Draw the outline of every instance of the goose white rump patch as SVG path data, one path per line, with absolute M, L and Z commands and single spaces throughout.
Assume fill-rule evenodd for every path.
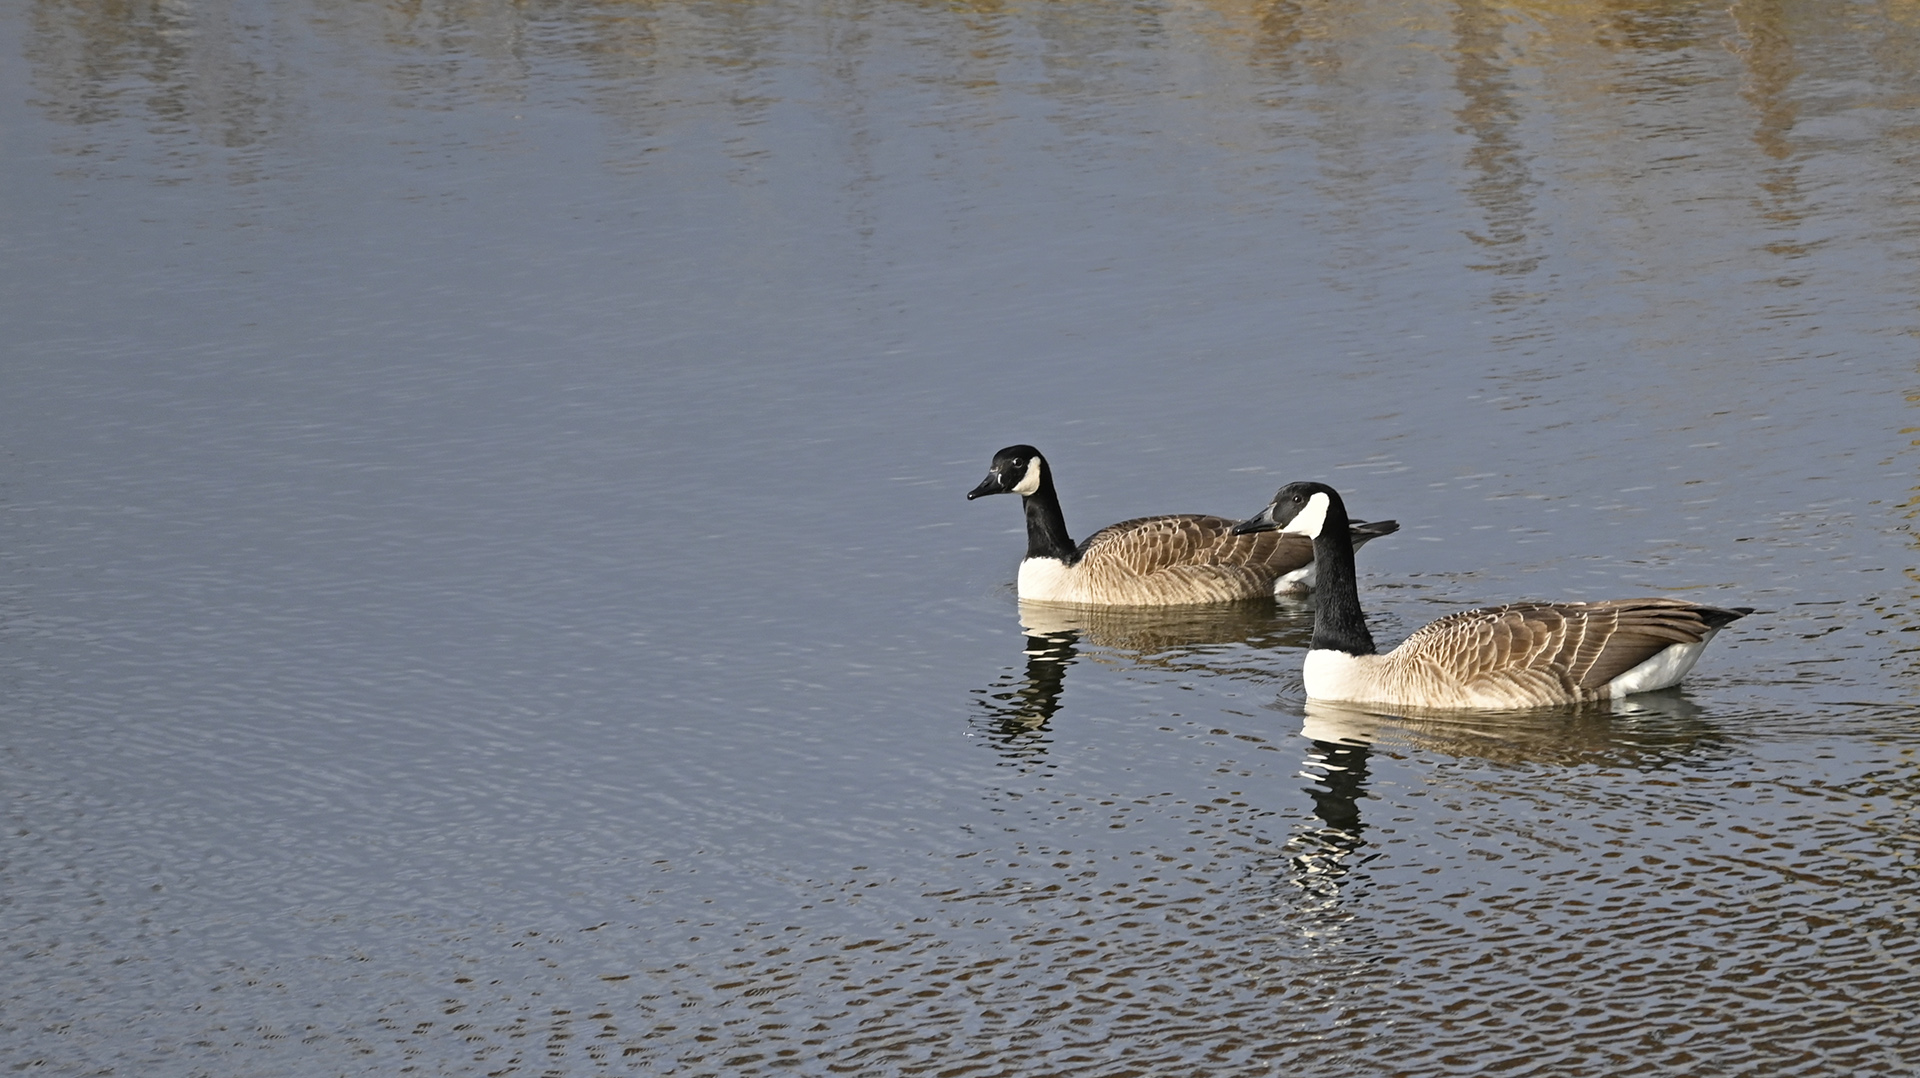
M 1672 645 L 1613 679 L 1607 685 L 1608 693 L 1615 699 L 1631 694 L 1667 688 L 1680 682 L 1692 668 L 1717 630 L 1707 632 L 1700 642 Z

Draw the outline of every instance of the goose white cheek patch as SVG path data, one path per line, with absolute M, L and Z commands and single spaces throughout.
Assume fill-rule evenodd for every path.
M 1286 532 L 1306 535 L 1311 538 L 1317 538 L 1323 528 L 1330 504 L 1328 496 L 1323 493 L 1315 493 L 1309 499 L 1307 505 L 1282 529 Z
M 1013 492 L 1025 496 L 1031 496 L 1037 492 L 1041 484 L 1042 462 L 1038 457 L 1029 461 L 1025 474 L 1019 483 L 1013 488 Z

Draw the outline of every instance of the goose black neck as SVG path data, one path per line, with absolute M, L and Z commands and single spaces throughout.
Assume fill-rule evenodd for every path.
M 1336 500 L 1330 506 L 1314 545 L 1316 568 L 1314 631 L 1311 646 L 1314 650 L 1331 649 L 1354 655 L 1376 654 L 1376 648 L 1366 624 L 1359 600 L 1350 522 L 1342 504 Z
M 1040 485 L 1033 494 L 1023 496 L 1029 544 L 1026 558 L 1053 558 L 1072 565 L 1077 559 L 1077 549 L 1069 536 L 1051 476 L 1051 469 L 1043 466 Z

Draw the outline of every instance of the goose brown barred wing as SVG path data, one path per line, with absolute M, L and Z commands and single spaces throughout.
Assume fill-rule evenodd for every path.
M 1435 665 L 1460 684 L 1507 678 L 1556 681 L 1573 697 L 1603 696 L 1609 682 L 1675 644 L 1699 643 L 1733 613 L 1678 600 L 1631 599 L 1581 603 L 1517 603 L 1445 616 L 1413 634 L 1395 653 L 1396 661 L 1420 666 Z

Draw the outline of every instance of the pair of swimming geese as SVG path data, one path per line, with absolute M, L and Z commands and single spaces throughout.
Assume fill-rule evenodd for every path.
M 1390 652 L 1378 653 L 1359 603 L 1354 553 L 1362 544 L 1399 529 L 1396 521 L 1351 521 L 1340 495 L 1326 484 L 1299 481 L 1282 488 L 1261 514 L 1242 522 L 1206 515 L 1155 516 L 1124 521 L 1100 530 L 1078 546 L 1069 538 L 1049 465 L 1031 445 L 1002 449 L 968 500 L 1004 492 L 1023 496 L 1029 547 L 1019 569 L 1018 593 L 1024 600 L 1097 605 L 1160 606 L 1223 602 L 1312 592 L 1315 628 L 1303 670 L 1309 698 L 1404 707 L 1452 709 L 1529 708 L 1604 700 L 1673 686 L 1685 676 L 1717 630 L 1752 611 L 1657 598 L 1571 603 L 1518 603 L 1457 613 L 1426 625 Z

